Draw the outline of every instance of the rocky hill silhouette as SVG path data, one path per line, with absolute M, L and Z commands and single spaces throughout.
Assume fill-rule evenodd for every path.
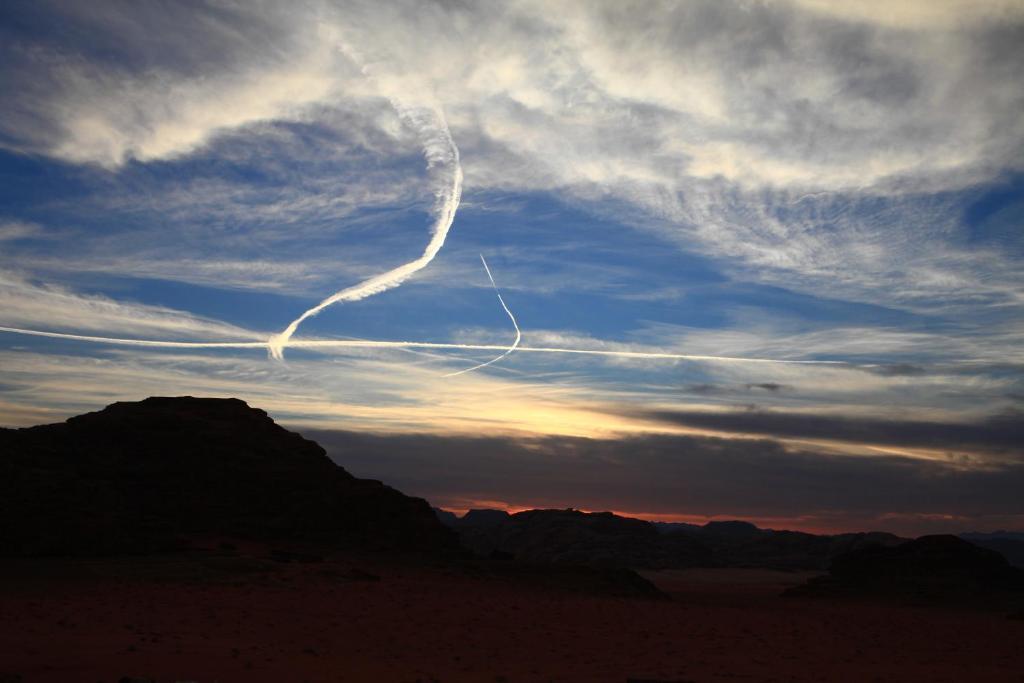
M 688 536 L 703 543 L 709 547 L 717 566 L 736 567 L 752 567 L 788 570 L 802 570 L 825 569 L 835 557 L 858 548 L 874 545 L 891 546 L 907 540 L 886 532 L 856 532 L 831 535 L 820 535 L 797 531 L 762 529 L 746 522 L 725 521 L 721 522 L 711 522 L 695 529 L 685 528 L 677 533 Z
M 1024 568 L 1024 533 L 1008 531 L 997 531 L 988 533 L 971 532 L 959 534 L 959 537 L 981 547 L 996 551 L 1005 557 L 1013 565 L 1020 568 Z
M 588 565 L 598 567 L 663 568 L 686 564 L 694 566 L 709 562 L 707 549 L 701 544 L 685 537 L 671 538 L 660 535 L 653 525 L 646 521 L 618 516 L 608 512 L 590 514 L 568 508 L 564 510 L 532 510 L 510 515 L 504 513 L 486 514 L 482 511 L 473 511 L 461 520 L 457 527 L 464 546 L 481 555 L 501 555 L 532 563 Z
M 100 411 L 71 418 L 63 423 L 0 432 L 0 556 L 54 555 L 73 556 L 155 552 L 180 547 L 183 537 L 207 535 L 312 544 L 325 547 L 368 547 L 402 550 L 437 550 L 456 546 L 455 534 L 439 523 L 426 501 L 407 496 L 377 481 L 358 479 L 330 460 L 319 445 L 277 425 L 267 414 L 237 399 L 177 397 L 115 403 Z
M 878 532 L 817 535 L 800 532 L 763 529 L 743 521 L 714 521 L 702 526 L 690 524 L 656 523 L 615 515 L 609 512 L 589 513 L 570 510 L 530 510 L 511 515 L 499 510 L 472 510 L 460 518 L 442 510 L 435 510 L 440 520 L 456 530 L 465 546 L 480 555 L 504 555 L 534 562 L 567 563 L 652 569 L 703 567 L 743 567 L 794 570 L 825 569 L 834 557 L 857 548 L 875 544 L 892 545 L 906 540 L 890 534 Z
M 870 545 L 838 556 L 832 562 L 827 576 L 818 577 L 791 591 L 793 595 L 827 596 L 848 594 L 859 595 L 910 595 L 927 597 L 966 596 L 998 592 L 1024 592 L 1024 570 L 1014 567 L 999 553 L 951 535 L 929 535 L 894 546 Z

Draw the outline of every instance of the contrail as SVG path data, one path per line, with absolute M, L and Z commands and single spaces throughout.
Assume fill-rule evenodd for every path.
M 519 346 L 521 339 L 521 331 L 513 314 L 504 301 L 492 275 L 484 256 L 480 254 L 481 261 L 497 297 L 502 307 L 510 319 L 515 330 L 515 338 L 512 345 L 500 355 L 488 361 L 475 366 L 444 375 L 444 377 L 452 377 L 474 371 L 490 365 L 504 358 L 513 352 Z
M 429 264 L 441 249 L 453 222 L 461 197 L 463 175 L 458 151 L 440 107 L 429 108 L 409 108 L 392 101 L 400 116 L 407 121 L 424 137 L 424 152 L 429 170 L 440 164 L 451 165 L 451 184 L 437 192 L 437 216 L 432 230 L 433 234 L 423 253 L 419 258 L 333 294 L 305 312 L 287 326 L 285 330 L 269 339 L 266 345 L 272 357 L 279 360 L 283 358 L 284 350 L 301 323 L 334 303 L 359 300 L 398 286 L 409 277 Z
M 125 346 L 140 346 L 166 348 L 230 348 L 234 349 L 249 348 L 268 348 L 268 342 L 264 341 L 238 342 L 197 342 L 127 339 L 51 332 L 7 327 L 0 327 L 0 332 L 5 332 L 33 336 L 81 341 L 101 344 Z
M 844 361 L 776 359 L 654 352 L 515 346 L 514 350 L 521 353 L 567 354 L 656 360 L 678 360 L 776 364 L 827 365 L 854 367 L 875 367 L 875 365 L 858 365 Z M 51 338 L 64 339 L 119 346 L 139 346 L 163 348 L 257 349 L 269 349 L 272 343 L 268 341 L 228 342 L 194 342 L 128 339 L 59 333 L 7 327 L 0 327 L 1 332 Z M 502 345 L 445 343 L 410 341 L 356 340 L 298 340 L 287 343 L 291 347 L 311 350 L 341 348 L 466 350 L 505 351 L 499 358 L 504 357 L 511 349 Z

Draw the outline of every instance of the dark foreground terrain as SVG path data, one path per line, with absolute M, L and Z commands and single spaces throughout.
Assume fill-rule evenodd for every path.
M 414 683 L 812 681 L 1024 681 L 1024 573 L 999 553 L 951 536 L 924 537 L 911 541 L 872 533 L 826 537 L 762 530 L 740 522 L 661 530 L 646 522 L 569 510 L 474 515 L 449 529 L 425 503 L 372 480 L 360 480 L 329 460 L 320 446 L 276 425 L 266 414 L 236 400 L 183 397 L 120 403 L 61 424 L 0 432 L 0 683 L 193 681 L 198 683 L 335 681 Z
M 549 682 L 623 683 L 629 679 L 663 681 L 1024 681 L 1024 622 L 1007 618 L 1004 611 L 925 606 L 866 600 L 779 597 L 784 588 L 802 582 L 808 574 L 736 569 L 693 569 L 646 573 L 672 600 L 626 597 L 594 587 L 575 591 L 571 583 L 546 585 L 489 571 L 410 562 L 377 554 L 347 554 L 323 561 L 282 563 L 269 560 L 265 549 L 241 547 L 237 550 L 142 558 L 91 560 L 4 560 L 0 565 L 0 680 L 44 683 L 78 681 L 115 683 L 125 677 L 162 681 L 232 682 L 333 681 L 370 682 Z
M 425 500 L 409 497 L 376 481 L 356 478 L 330 460 L 319 445 L 277 425 L 265 412 L 236 399 L 154 397 L 138 402 L 117 402 L 100 411 L 73 417 L 63 423 L 13 430 L 0 428 L 0 556 L 89 556 L 166 552 L 183 546 L 182 539 L 201 533 L 256 539 L 298 541 L 327 548 L 371 547 L 441 552 L 458 545 L 453 535 L 439 524 Z

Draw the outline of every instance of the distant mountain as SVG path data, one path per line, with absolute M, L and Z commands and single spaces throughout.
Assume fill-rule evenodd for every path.
M 190 535 L 213 535 L 315 544 L 330 547 L 350 546 L 432 550 L 455 547 L 455 535 L 438 521 L 426 501 L 406 496 L 376 481 L 357 479 L 330 460 L 320 446 L 275 424 L 264 411 L 253 409 L 240 400 L 183 397 L 116 403 L 102 410 L 69 419 L 64 423 L 16 430 L 0 429 L 0 555 L 96 555 L 171 550 Z
M 571 510 L 531 510 L 511 515 L 497 510 L 474 510 L 462 518 L 445 517 L 447 523 L 457 530 L 464 545 L 480 555 L 502 554 L 529 561 L 643 568 L 723 567 L 754 567 L 788 569 L 825 569 L 833 557 L 857 548 L 873 544 L 892 545 L 905 540 L 886 533 L 857 533 L 821 536 L 799 532 L 766 530 L 744 521 L 716 521 L 702 526 L 678 523 L 655 523 L 603 513 L 586 513 Z
M 494 528 L 503 524 L 508 520 L 510 516 L 508 512 L 502 510 L 484 509 L 470 509 L 459 521 L 459 527 Z
M 677 522 L 663 522 L 657 521 L 652 523 L 659 532 L 665 534 L 676 532 L 684 532 L 697 533 L 703 530 L 702 526 L 694 524 Z
M 456 527 L 459 523 L 460 518 L 454 513 L 450 511 L 435 507 L 431 508 L 440 523 L 448 527 Z

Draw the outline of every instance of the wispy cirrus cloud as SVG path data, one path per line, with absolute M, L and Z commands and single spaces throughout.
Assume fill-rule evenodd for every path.
M 34 223 L 17 220 L 0 220 L 0 242 L 42 238 L 46 235 L 46 231 L 39 225 Z
M 0 122 L 25 149 L 117 168 L 127 160 L 175 159 L 201 152 L 237 130 L 276 120 L 332 122 L 323 110 L 345 101 L 345 133 L 357 140 L 409 137 L 380 107 L 389 87 L 427 94 L 442 104 L 466 156 L 467 191 L 559 189 L 596 211 L 611 198 L 626 205 L 614 211 L 628 225 L 659 232 L 685 250 L 706 254 L 742 278 L 809 291 L 829 290 L 864 301 L 883 296 L 899 305 L 928 306 L 928 299 L 955 297 L 965 305 L 1020 306 L 1021 282 L 1012 263 L 984 245 L 966 247 L 952 206 L 963 198 L 935 195 L 969 188 L 1018 167 L 1024 130 L 1019 115 L 1024 98 L 1015 82 L 1024 58 L 1013 39 L 1024 18 L 1015 2 L 988 6 L 911 4 L 883 11 L 873 2 L 847 3 L 841 11 L 816 2 L 733 5 L 698 2 L 653 4 L 639 12 L 615 3 L 569 3 L 555 16 L 529 1 L 498 8 L 366 3 L 314 3 L 289 13 L 211 7 L 195 12 L 170 10 L 70 12 L 67 21 L 98 32 L 90 46 L 18 41 L 12 43 L 13 62 L 50 87 L 28 91 Z M 142 39 L 153 27 L 169 24 L 190 37 L 187 46 L 171 37 L 158 53 Z M 111 68 L 97 48 L 118 40 L 120 52 L 137 57 Z M 375 78 L 368 80 L 341 44 L 364 55 Z M 32 143 L 42 120 L 59 133 Z M 277 202 L 276 216 L 295 215 L 295 203 Z
M 9 272 L 0 271 L 0 307 L 5 325 L 71 331 L 100 331 L 160 338 L 213 339 L 265 339 L 264 335 L 233 325 L 167 307 L 121 301 L 98 295 L 85 295 L 55 284 L 36 283 Z
M 254 122 L 292 115 L 328 96 L 335 81 L 329 73 L 333 65 L 330 42 L 301 39 L 291 15 L 264 5 L 258 12 L 230 6 L 124 8 L 109 4 L 89 8 L 61 7 L 70 32 L 89 39 L 76 41 L 47 38 L 40 26 L 56 8 L 42 5 L 21 8 L 20 24 L 32 26 L 33 41 L 16 34 L 7 44 L 8 75 L 15 79 L 20 95 L 0 121 L 0 129 L 11 145 L 29 151 L 42 151 L 69 161 L 115 167 L 130 159 L 154 160 L 187 154 L 206 142 L 211 134 Z M 154 35 L 168 36 L 159 42 L 151 40 Z
M 897 189 L 887 179 L 953 185 L 976 182 L 980 173 L 1014 165 L 1020 137 L 1017 89 L 1009 87 L 1021 56 L 1009 41 L 1009 29 L 1024 18 L 1014 2 L 981 12 L 951 6 L 931 12 L 920 3 L 902 13 L 961 18 L 956 22 L 908 21 L 898 31 L 867 3 L 844 11 L 803 10 L 798 2 L 743 6 L 698 1 L 655 5 L 640 13 L 615 3 L 571 3 L 555 16 L 531 1 L 500 8 L 366 3 L 316 3 L 289 13 L 235 9 L 122 11 L 112 6 L 88 15 L 72 11 L 67 19 L 100 32 L 89 44 L 16 43 L 11 50 L 20 57 L 40 53 L 66 56 L 38 64 L 34 73 L 81 82 L 88 98 L 72 87 L 55 87 L 22 103 L 66 130 L 50 152 L 80 161 L 122 163 L 126 158 L 155 159 L 186 153 L 219 132 L 255 121 L 302 117 L 304 104 L 331 100 L 340 86 L 352 102 L 395 80 L 435 94 L 452 112 L 453 124 L 471 144 L 476 139 L 534 159 L 565 184 L 719 177 L 746 185 Z M 139 57 L 136 73 L 123 74 L 124 86 L 111 85 L 98 48 L 116 39 L 122 51 Z M 157 74 L 154 50 L 143 39 L 158 24 L 171 24 L 190 40 L 163 44 Z M 387 62 L 374 87 L 338 47 L 343 38 L 372 65 Z M 75 124 L 118 131 L 111 148 L 76 135 Z M 20 140 L 25 138 L 17 118 L 6 122 Z M 243 94 L 252 82 L 263 95 L 250 99 Z M 505 176 L 520 185 L 527 180 L 506 167 Z M 197 54 L 209 57 L 199 78 Z M 145 87 L 130 87 L 145 73 Z

